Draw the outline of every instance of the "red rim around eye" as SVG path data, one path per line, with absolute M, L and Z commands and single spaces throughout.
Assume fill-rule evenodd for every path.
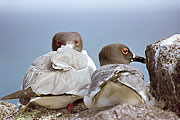
M 59 48 L 61 46 L 61 42 L 57 40 L 56 39 L 56 44 Z
M 79 44 L 79 40 L 75 40 L 75 45 L 77 46 Z
M 128 49 L 126 48 L 124 48 L 120 51 L 122 51 L 122 53 L 126 55 L 127 53 L 128 55 Z

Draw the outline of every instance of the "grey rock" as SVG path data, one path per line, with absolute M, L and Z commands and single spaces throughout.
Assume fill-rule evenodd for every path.
M 163 106 L 160 106 L 166 109 L 167 108 L 175 112 L 180 116 L 180 34 L 176 34 L 166 39 L 163 39 L 155 43 L 151 44 L 146 47 L 146 53 L 147 63 L 146 65 L 149 72 L 150 78 L 150 91 L 152 95 L 157 101 L 161 101 L 162 104 L 163 102 Z
M 157 107 L 151 107 L 143 104 L 139 105 L 133 105 L 127 104 L 117 105 L 113 107 L 100 108 L 94 109 L 88 109 L 84 106 L 82 101 L 79 101 L 79 102 L 76 107 L 76 110 L 73 111 L 76 113 L 65 113 L 64 109 L 60 109 L 56 110 L 48 109 L 44 107 L 39 106 L 35 106 L 35 108 L 27 108 L 23 114 L 17 119 L 42 120 L 118 120 L 116 119 L 125 120 L 153 120 L 151 119 L 160 120 L 180 120 L 176 114 L 172 112 L 163 110 Z M 16 112 L 13 110 L 10 114 L 6 114 L 6 118 L 2 118 L 0 119 L 7 120 L 13 120 L 21 110 Z M 12 106 L 7 106 L 7 109 L 12 109 Z
M 0 101 L 0 120 L 5 119 L 11 116 L 15 116 L 14 115 L 17 111 L 17 106 L 8 102 L 6 102 Z
M 75 119 L 82 120 L 120 120 L 153 120 L 151 119 L 160 120 L 160 119 L 167 120 L 177 120 L 179 119 L 173 112 L 165 111 L 159 108 L 155 107 L 149 107 L 143 104 L 139 105 L 121 104 L 123 105 L 118 105 L 111 108 L 105 108 L 97 109 L 87 110 L 80 113 L 76 114 L 74 118 L 71 118 L 71 120 L 77 120 Z

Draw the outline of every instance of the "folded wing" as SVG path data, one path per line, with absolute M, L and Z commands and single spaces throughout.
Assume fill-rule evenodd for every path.
M 59 48 L 57 51 L 51 52 L 40 57 L 35 60 L 32 65 L 29 69 L 25 76 L 23 84 L 23 89 L 28 89 L 26 88 L 31 87 L 33 92 L 37 94 L 44 94 L 42 95 L 50 94 L 54 95 L 65 94 L 78 94 L 79 90 L 81 90 L 90 83 L 90 79 L 92 74 L 95 69 L 91 66 L 89 66 L 88 61 L 89 63 L 89 59 L 87 55 L 76 51 L 70 48 Z

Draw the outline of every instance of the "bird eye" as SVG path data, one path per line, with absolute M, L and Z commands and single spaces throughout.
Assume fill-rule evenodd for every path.
M 121 50 L 123 54 L 128 54 L 128 49 L 126 48 L 124 48 Z
M 59 47 L 61 47 L 61 42 L 57 40 L 56 41 L 56 45 Z
M 77 46 L 79 44 L 79 40 L 75 40 L 75 45 Z

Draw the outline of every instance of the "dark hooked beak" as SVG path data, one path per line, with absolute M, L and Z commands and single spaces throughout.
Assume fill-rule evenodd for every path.
M 133 59 L 132 57 L 131 62 L 140 62 L 145 64 L 146 62 L 146 58 L 139 56 L 138 56 L 133 53 Z

